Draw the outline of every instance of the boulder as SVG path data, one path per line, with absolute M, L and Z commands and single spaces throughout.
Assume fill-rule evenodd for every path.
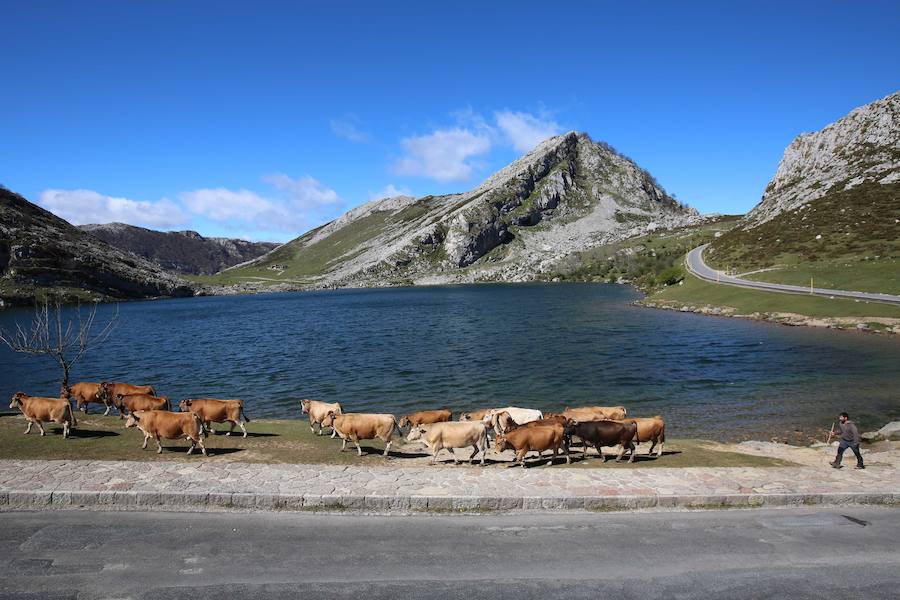
M 861 435 L 862 438 L 868 441 L 876 441 L 887 440 L 896 441 L 900 440 L 900 421 L 895 421 L 889 423 L 878 430 L 874 432 L 866 432 Z

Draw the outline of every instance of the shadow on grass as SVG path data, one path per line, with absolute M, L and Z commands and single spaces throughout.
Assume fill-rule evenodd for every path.
M 209 456 L 226 455 L 244 451 L 247 449 L 241 448 L 208 448 L 206 449 Z M 163 445 L 163 454 L 169 453 L 186 455 L 189 448 L 189 446 L 167 446 Z M 202 455 L 202 452 L 199 447 L 195 447 L 192 455 Z M 149 445 L 148 443 L 148 450 L 152 449 L 152 439 Z
M 218 430 L 210 434 L 211 436 L 216 437 L 220 436 L 225 437 L 231 437 L 242 438 L 244 433 L 239 430 L 237 430 L 231 433 L 231 436 L 227 436 L 228 431 Z M 259 432 L 247 431 L 247 438 L 260 437 L 279 437 L 281 434 L 263 432 Z
M 120 433 L 106 430 L 99 430 L 81 429 L 76 427 L 70 431 L 70 437 L 75 438 L 98 438 L 118 436 L 120 435 Z M 60 429 L 55 432 L 62 436 L 62 430 Z

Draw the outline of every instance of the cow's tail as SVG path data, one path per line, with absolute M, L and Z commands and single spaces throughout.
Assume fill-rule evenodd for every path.
M 240 415 L 246 423 L 251 421 L 246 415 L 244 411 L 244 406 L 243 401 L 241 401 L 239 407 L 240 405 Z
M 73 428 L 77 425 L 77 421 L 73 410 L 70 402 L 67 399 L 66 405 L 70 421 L 70 427 Z
M 152 386 L 148 386 L 149 390 L 149 395 L 155 396 L 157 395 L 154 387 Z

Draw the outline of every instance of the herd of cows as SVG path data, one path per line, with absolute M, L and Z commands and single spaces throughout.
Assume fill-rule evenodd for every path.
M 310 429 L 319 435 L 331 428 L 331 438 L 341 437 L 343 452 L 348 441 L 353 442 L 361 456 L 360 440 L 379 439 L 385 443 L 384 456 L 388 453 L 396 437 L 406 435 L 406 441 L 424 443 L 432 454 L 431 464 L 435 464 L 441 449 L 450 450 L 456 465 L 458 460 L 453 450 L 471 448 L 470 463 L 481 453 L 481 465 L 492 440 L 497 453 L 511 448 L 515 453 L 515 460 L 524 467 L 527 454 L 536 451 L 540 461 L 545 451 L 553 451 L 549 465 L 561 451 L 570 463 L 569 449 L 574 437 L 581 441 L 583 457 L 592 445 L 605 462 L 603 447 L 618 447 L 617 462 L 630 452 L 629 463 L 635 460 L 636 443 L 651 442 L 648 454 L 661 455 L 665 441 L 665 423 L 662 417 L 638 418 L 628 417 L 625 407 L 568 407 L 560 413 L 544 413 L 538 410 L 518 407 L 493 408 L 461 413 L 454 422 L 448 409 L 421 411 L 402 416 L 398 421 L 393 414 L 345 413 L 340 403 L 301 400 L 301 411 L 308 416 Z M 63 424 L 63 435 L 67 438 L 77 422 L 71 401 L 86 414 L 91 403 L 106 406 L 105 416 L 115 407 L 127 428 L 139 429 L 144 437 L 142 448 L 146 449 L 149 439 L 156 440 L 158 454 L 162 452 L 161 439 L 188 439 L 191 443 L 188 455 L 197 447 L 207 455 L 203 440 L 212 430 L 212 423 L 230 423 L 229 436 L 237 425 L 247 437 L 244 422 L 249 422 L 241 400 L 187 399 L 179 402 L 179 412 L 173 412 L 169 397 L 157 396 L 153 387 L 110 382 L 82 382 L 62 389 L 60 398 L 35 397 L 19 392 L 13 395 L 9 408 L 20 410 L 28 422 L 26 435 L 35 423 L 44 436 L 43 422 Z

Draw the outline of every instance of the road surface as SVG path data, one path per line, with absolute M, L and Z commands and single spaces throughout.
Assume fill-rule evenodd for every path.
M 280 513 L 162 513 L 63 511 L 0 513 L 0 598 L 113 598 L 194 600 L 236 598 L 453 599 L 641 598 L 895 598 L 900 584 L 900 508 L 850 507 L 730 511 L 472 515 L 373 516 L 346 514 Z
M 814 287 L 811 292 L 809 287 L 753 281 L 727 275 L 708 266 L 703 260 L 702 253 L 709 244 L 705 244 L 690 251 L 687 256 L 686 263 L 688 270 L 699 278 L 714 282 L 764 290 L 798 294 L 848 298 L 895 304 L 900 304 L 900 296 L 886 294 L 849 291 Z

